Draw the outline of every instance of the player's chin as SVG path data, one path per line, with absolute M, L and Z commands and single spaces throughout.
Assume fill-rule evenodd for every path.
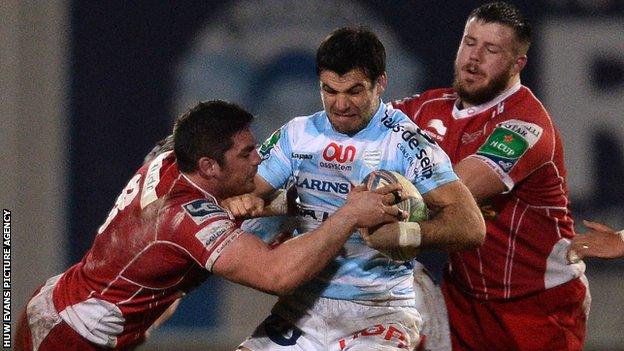
M 479 82 L 474 82 L 468 83 L 463 85 L 463 89 L 464 93 L 468 99 L 466 100 L 471 100 L 475 97 L 479 96 L 486 87 L 486 85 Z
M 339 133 L 347 134 L 351 134 L 357 132 L 359 129 L 359 125 L 358 123 L 354 123 L 354 121 L 348 121 L 352 123 L 347 123 L 335 124 L 334 127 Z
M 464 79 L 461 81 L 463 90 L 469 93 L 474 93 L 480 89 L 483 85 L 481 81 L 473 79 L 467 78 L 469 79 Z

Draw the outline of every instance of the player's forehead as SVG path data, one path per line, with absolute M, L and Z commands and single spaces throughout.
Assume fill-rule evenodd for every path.
M 322 87 L 325 86 L 337 91 L 345 91 L 355 86 L 361 85 L 368 88 L 373 84 L 361 68 L 355 68 L 341 75 L 331 70 L 324 70 L 320 72 L 319 77 L 320 83 Z
M 233 144 L 229 151 L 236 152 L 247 151 L 252 150 L 256 147 L 257 143 L 256 139 L 252 133 L 249 127 L 248 127 L 236 133 L 232 137 Z
M 497 22 L 486 22 L 480 19 L 473 17 L 467 21 L 464 30 L 464 38 L 468 38 L 475 39 L 482 42 L 492 44 L 503 46 L 512 46 L 516 37 L 514 31 L 509 25 Z

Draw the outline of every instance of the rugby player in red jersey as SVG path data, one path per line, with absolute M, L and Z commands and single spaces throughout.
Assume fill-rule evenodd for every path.
M 453 350 L 582 350 L 590 298 L 582 261 L 569 265 L 566 256 L 571 240 L 575 235 L 569 205 L 562 142 L 553 121 L 542 104 L 529 89 L 521 84 L 520 74 L 527 62 L 527 53 L 531 39 L 531 28 L 522 14 L 513 6 L 500 2 L 482 5 L 471 12 L 467 20 L 455 62 L 455 79 L 452 88 L 430 90 L 416 96 L 393 103 L 394 107 L 403 111 L 433 138 L 449 156 L 456 172 L 481 206 L 487 225 L 486 240 L 481 248 L 451 253 L 444 278 L 443 291 L 449 313 Z

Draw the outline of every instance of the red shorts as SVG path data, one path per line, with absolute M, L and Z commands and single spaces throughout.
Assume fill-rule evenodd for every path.
M 587 312 L 584 306 L 587 289 L 581 279 L 576 279 L 561 285 L 530 296 L 504 301 L 492 301 L 475 299 L 463 293 L 447 279 L 442 289 L 448 310 L 453 350 L 582 350 L 586 331 Z
M 37 349 L 40 351 L 96 351 L 111 350 L 104 348 L 98 347 L 89 342 L 78 334 L 63 321 L 53 327 Z M 31 332 L 28 323 L 25 309 L 22 314 L 16 332 L 15 345 L 15 351 L 33 351 Z
M 96 346 L 81 336 L 67 324 L 59 318 L 56 321 L 53 317 L 49 323 L 45 323 L 41 324 L 45 330 L 35 330 L 36 336 L 46 333 L 38 348 L 38 351 L 111 351 L 111 349 Z M 28 303 L 20 317 L 15 334 L 14 347 L 14 351 L 31 351 L 34 349 L 32 333 L 29 323 L 27 312 Z M 29 300 L 29 304 L 45 287 L 50 288 L 54 286 L 54 281 L 48 286 L 47 284 L 59 276 L 52 278 L 47 282 L 36 290 Z M 49 316 L 52 313 L 45 313 Z

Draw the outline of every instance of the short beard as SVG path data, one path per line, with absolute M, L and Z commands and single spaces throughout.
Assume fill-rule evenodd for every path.
M 459 73 L 457 67 L 455 70 L 454 79 L 452 87 L 458 94 L 462 102 L 477 106 L 492 100 L 502 92 L 504 91 L 507 85 L 508 81 L 508 70 L 502 74 L 497 76 L 486 86 L 475 91 L 471 92 L 467 91 L 463 86 L 459 78 Z

